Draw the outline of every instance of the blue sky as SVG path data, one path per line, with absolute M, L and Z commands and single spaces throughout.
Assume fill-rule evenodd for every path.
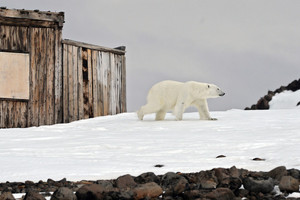
M 300 1 L 294 0 L 193 0 L 186 1 L 182 0 L 94 0 L 79 1 L 59 0 L 46 1 L 34 0 L 2 0 L 0 5 L 9 8 L 50 11 L 65 11 L 65 22 L 63 32 L 63 38 L 110 47 L 115 47 L 123 45 L 127 47 L 127 93 L 128 111 L 135 111 L 146 102 L 146 96 L 150 87 L 157 82 L 163 80 L 170 80 L 187 81 L 191 80 L 216 84 L 226 92 L 226 96 L 208 101 L 211 110 L 226 110 L 234 108 L 242 109 L 253 104 L 269 90 L 273 90 L 294 80 L 300 78 L 300 11 Z

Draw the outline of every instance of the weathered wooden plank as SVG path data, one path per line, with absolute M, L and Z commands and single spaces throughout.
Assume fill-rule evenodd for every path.
M 116 64 L 114 54 L 110 53 L 110 57 L 111 61 L 110 63 L 111 67 L 110 80 L 110 96 L 109 94 L 110 100 L 110 114 L 112 115 L 116 114 L 116 80 Z
M 126 58 L 124 54 L 122 57 L 122 65 L 121 69 L 122 67 L 121 77 L 122 81 L 121 79 L 122 84 L 121 88 L 122 88 L 121 92 L 122 106 L 121 111 L 123 112 L 127 112 L 127 107 L 126 86 Z
M 67 39 L 62 40 L 63 44 L 67 44 L 75 46 L 82 47 L 88 49 L 95 50 L 103 52 L 110 52 L 116 54 L 124 55 L 126 51 L 121 50 L 113 48 L 109 48 L 101 46 L 90 44 L 85 43 L 71 40 Z
M 47 79 L 46 82 L 46 86 L 47 90 L 45 91 L 46 95 L 46 124 L 51 125 L 49 124 L 54 124 L 55 120 L 55 116 L 54 111 L 55 107 L 54 106 L 54 99 L 55 95 L 54 90 L 54 73 L 55 71 L 54 66 L 55 68 L 54 62 L 55 40 L 55 34 L 53 29 L 48 28 L 47 31 L 46 47 L 45 51 L 47 56 L 46 57 L 46 75 Z
M 14 102 L 12 101 L 7 101 L 7 108 L 8 106 L 7 115 L 8 118 L 7 123 L 7 128 L 13 128 L 14 126 L 14 119 L 15 121 L 14 116 Z
M 2 107 L 3 102 L 2 104 L 2 102 L 4 101 L 0 100 L 0 128 L 4 128 L 4 115 Z
M 83 104 L 84 112 L 84 119 L 90 118 L 89 117 L 89 84 L 88 67 L 88 55 L 87 50 L 86 48 L 82 48 L 82 64 L 83 82 L 83 98 L 84 106 Z
M 122 77 L 122 56 L 118 55 L 116 55 L 117 59 L 117 81 L 116 79 L 117 83 L 117 113 L 121 113 L 121 107 L 122 107 L 121 103 L 122 99 L 120 98 L 122 98 L 121 94 L 122 86 L 121 75 Z
M 19 102 L 20 104 L 20 127 L 23 128 L 27 127 L 28 112 L 27 107 L 28 102 Z
M 69 80 L 68 63 L 68 46 L 69 45 L 65 44 L 63 46 L 63 121 L 64 123 L 68 123 L 69 121 Z
M 39 84 L 39 125 L 43 125 L 47 124 L 46 121 L 46 111 L 47 91 L 47 64 L 47 56 L 46 54 L 48 35 L 47 29 L 43 28 L 42 30 L 41 28 L 40 41 L 39 39 L 41 50 L 40 52 L 37 52 L 36 56 L 40 57 L 40 64 L 37 69 L 39 76 L 38 82 Z
M 83 74 L 82 57 L 82 48 L 78 48 L 77 53 L 77 57 L 78 75 L 78 119 L 84 119 L 84 109 L 83 92 Z
M 97 81 L 98 83 L 97 76 L 97 64 L 98 56 L 97 51 L 93 50 L 92 53 L 92 85 L 93 104 L 93 117 L 100 116 L 100 114 L 98 112 L 98 86 Z
M 78 120 L 78 88 L 78 66 L 77 59 L 78 47 L 73 46 L 72 54 L 73 72 L 73 96 L 74 102 L 73 100 L 74 106 L 73 104 L 74 114 L 74 120 Z
M 38 114 L 39 106 L 39 84 L 38 80 L 39 76 L 38 69 L 41 64 L 39 53 L 41 51 L 41 47 L 39 41 L 41 30 L 42 29 L 36 28 L 31 28 L 29 29 L 30 35 L 30 72 L 29 76 L 30 84 L 30 100 L 28 103 L 28 118 L 27 123 L 29 127 L 32 126 L 38 126 L 39 124 L 39 112 Z
M 62 37 L 62 32 L 60 29 L 56 29 L 55 32 L 55 81 L 54 85 L 55 91 L 55 123 L 62 123 L 63 121 L 63 95 L 65 95 L 63 92 L 63 77 L 62 50 L 62 43 L 61 45 Z
M 109 113 L 109 79 L 108 81 L 109 76 L 110 62 L 110 58 L 109 53 L 105 52 L 102 52 L 102 61 L 101 74 L 102 80 L 101 78 L 102 88 L 103 108 L 103 115 L 108 115 Z
M 7 101 L 2 101 L 2 114 L 3 118 L 2 120 L 3 128 L 8 128 L 9 115 L 8 114 L 8 105 Z
M 37 23 L 37 24 L 43 22 L 41 21 L 52 22 L 56 22 L 60 28 L 61 26 L 62 28 L 64 21 L 64 13 L 62 12 L 57 13 L 51 12 L 45 12 L 34 10 L 36 11 L 27 10 L 7 9 L 0 9 L 0 16 L 5 19 L 7 19 L 4 21 L 25 21 L 25 20 L 34 24 Z
M 92 77 L 93 72 L 92 69 L 93 71 L 92 64 L 92 59 L 91 50 L 89 49 L 87 50 L 88 62 L 88 98 L 89 118 L 90 118 L 94 117 L 93 102 L 93 75 Z
M 102 84 L 101 80 L 102 81 L 101 77 L 102 55 L 100 51 L 97 51 L 97 58 L 98 56 L 97 63 L 97 97 L 98 109 L 97 113 L 98 111 L 98 116 L 102 116 L 103 114 L 103 102 L 102 95 L 103 93 L 102 88 Z
M 74 79 L 74 71 L 73 54 L 73 46 L 68 45 L 68 79 L 69 85 L 68 83 L 69 89 L 69 108 L 69 122 L 74 121 L 74 87 L 73 83 Z

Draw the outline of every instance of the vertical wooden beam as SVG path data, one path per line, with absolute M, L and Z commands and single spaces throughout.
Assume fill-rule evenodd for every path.
M 103 114 L 103 98 L 102 93 L 103 95 L 102 86 L 101 74 L 102 62 L 102 55 L 100 51 L 97 51 L 97 58 L 98 56 L 97 63 L 97 87 L 98 91 L 97 95 L 98 111 L 98 116 L 102 116 Z
M 79 120 L 82 119 L 84 119 L 84 110 L 83 93 L 83 74 L 82 57 L 82 49 L 80 46 L 77 51 L 77 57 L 78 75 L 78 115 Z
M 74 87 L 73 82 L 74 84 L 74 71 L 73 54 L 73 46 L 69 45 L 68 46 L 68 79 L 69 85 L 68 83 L 69 97 L 69 116 L 69 122 L 74 121 Z
M 30 88 L 31 88 L 29 93 L 30 97 L 30 101 L 28 103 L 28 118 L 27 123 L 29 127 L 32 126 L 38 126 L 39 124 L 39 112 L 38 114 L 39 106 L 39 84 L 38 79 L 39 81 L 39 76 L 38 69 L 40 65 L 40 59 L 39 52 L 41 51 L 41 47 L 39 41 L 41 30 L 40 28 L 29 28 L 30 36 L 30 76 L 29 74 L 30 78 L 29 80 L 30 84 Z
M 65 95 L 63 92 L 63 73 L 62 54 L 62 33 L 61 29 L 55 29 L 55 79 L 54 83 L 55 93 L 55 123 L 62 123 L 63 121 L 63 95 Z
M 110 66 L 111 70 L 110 77 L 110 96 L 109 94 L 110 100 L 110 114 L 112 115 L 116 114 L 116 100 L 115 96 L 116 92 L 116 80 L 115 82 L 116 76 L 116 64 L 114 54 L 110 53 L 110 60 L 111 58 Z
M 122 70 L 121 75 L 122 83 L 122 87 L 121 87 L 122 89 L 121 93 L 122 105 L 121 111 L 123 112 L 127 112 L 127 101 L 126 97 L 127 99 L 126 92 L 126 58 L 124 54 L 122 57 Z
M 88 62 L 88 108 L 89 110 L 88 115 L 89 113 L 89 118 L 90 118 L 94 117 L 93 108 L 93 81 L 92 72 L 93 74 L 92 70 L 93 70 L 92 66 L 91 49 L 89 49 L 87 50 Z
M 92 85 L 93 104 L 93 117 L 99 116 L 100 114 L 98 112 L 98 86 L 97 81 L 98 83 L 97 76 L 97 67 L 98 55 L 96 50 L 93 50 L 92 53 Z
M 101 75 L 102 79 L 101 80 L 102 86 L 102 90 L 103 108 L 103 115 L 108 115 L 109 113 L 109 76 L 110 70 L 109 72 L 110 64 L 110 58 L 109 53 L 105 52 L 102 52 L 102 58 Z
M 68 46 L 67 44 L 63 44 L 63 80 L 63 121 L 64 123 L 68 123 L 69 121 L 69 83 L 68 62 Z
M 46 86 L 47 90 L 43 92 L 45 92 L 46 96 L 46 123 L 47 125 L 54 124 L 55 120 L 55 116 L 54 109 L 55 109 L 54 102 L 55 95 L 54 90 L 54 81 L 55 65 L 54 61 L 55 57 L 54 58 L 55 52 L 54 54 L 55 49 L 55 45 L 54 40 L 55 34 L 53 29 L 47 29 L 47 36 L 45 54 L 46 52 L 46 78 L 47 76 L 46 82 Z
M 74 106 L 73 104 L 74 116 L 73 120 L 78 120 L 78 65 L 77 60 L 78 47 L 74 46 L 73 47 L 72 54 L 73 72 L 73 96 L 74 102 L 73 100 Z

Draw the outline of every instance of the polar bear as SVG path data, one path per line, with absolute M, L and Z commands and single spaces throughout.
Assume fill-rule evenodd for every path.
M 215 98 L 226 95 L 220 88 L 213 84 L 203 83 L 194 81 L 182 82 L 167 80 L 156 84 L 149 90 L 147 98 L 147 104 L 143 106 L 138 110 L 137 114 L 139 119 L 143 120 L 144 115 L 154 113 L 156 113 L 156 117 L 155 120 L 164 120 L 167 111 L 172 111 L 175 116 L 177 120 L 182 120 L 183 113 L 187 107 L 191 106 L 195 106 L 198 110 L 201 120 L 216 120 L 211 118 L 209 112 L 207 102 L 207 98 Z

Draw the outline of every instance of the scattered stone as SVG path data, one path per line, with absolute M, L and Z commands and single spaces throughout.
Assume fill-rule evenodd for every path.
M 182 176 L 172 172 L 168 172 L 163 176 L 161 181 L 161 185 L 165 192 L 165 194 L 163 195 L 170 196 L 175 196 L 185 191 L 186 187 L 187 189 L 188 181 Z
M 251 160 L 256 161 L 265 161 L 267 159 L 258 158 L 254 158 Z
M 160 164 L 158 164 L 153 167 L 161 168 L 165 166 L 161 164 Z
M 154 182 L 159 184 L 160 181 L 158 177 L 152 172 L 147 172 L 149 173 L 144 173 L 135 178 L 134 179 L 135 182 L 139 184 L 149 183 L 150 182 Z
M 1 194 L 0 192 L 1 196 L 0 194 L 0 200 L 15 200 L 15 199 L 12 194 L 11 192 L 5 192 Z
M 220 200 L 231 200 L 235 199 L 235 195 L 234 194 L 230 189 L 226 188 L 218 188 L 214 190 L 206 195 L 205 197 L 209 199 Z
M 151 183 L 147 183 L 139 185 L 135 188 L 133 190 L 135 198 L 136 199 L 153 198 L 159 197 L 163 192 L 162 188 L 156 183 L 154 182 L 149 182 Z
M 44 196 L 40 194 L 39 193 L 32 190 L 28 192 L 27 192 L 24 198 L 24 200 L 46 200 Z
M 280 184 L 279 182 L 279 187 L 282 192 L 286 192 L 290 193 L 295 192 L 299 192 L 299 181 L 291 176 L 283 176 L 281 179 Z
M 287 170 L 285 166 L 280 166 L 278 167 L 277 167 L 266 173 L 266 175 L 274 179 L 275 181 L 276 179 L 276 184 L 278 184 L 282 177 L 287 175 Z
M 131 189 L 137 186 L 137 184 L 134 180 L 134 179 L 131 175 L 127 174 L 127 175 L 122 176 L 118 178 L 117 177 L 116 183 L 117 187 L 121 190 L 124 190 Z
M 293 178 L 300 179 L 300 170 L 296 169 L 289 169 L 291 170 L 286 170 L 288 171 L 288 175 L 292 176 Z
M 75 200 L 77 199 L 75 193 L 74 195 L 73 191 L 68 188 L 64 187 L 60 187 L 62 188 L 57 189 L 53 194 L 51 198 L 51 200 Z
M 224 155 L 220 155 L 215 158 L 223 158 L 227 156 Z
M 260 193 L 260 192 L 265 194 L 271 192 L 274 188 L 274 182 L 272 178 L 268 178 L 267 180 L 261 179 L 263 180 L 255 180 L 255 179 L 251 177 L 246 177 L 248 178 L 243 179 L 243 184 L 245 189 L 251 192 Z
M 199 183 L 201 188 L 206 189 L 214 189 L 216 188 L 218 184 L 218 180 L 216 176 L 215 175 L 215 171 L 213 170 L 211 171 L 201 171 L 198 175 L 198 183 Z
M 96 184 L 90 184 L 92 185 L 87 185 L 83 186 L 77 190 L 76 194 L 77 200 L 98 200 L 103 199 L 103 192 L 105 191 L 103 187 L 103 186 Z

